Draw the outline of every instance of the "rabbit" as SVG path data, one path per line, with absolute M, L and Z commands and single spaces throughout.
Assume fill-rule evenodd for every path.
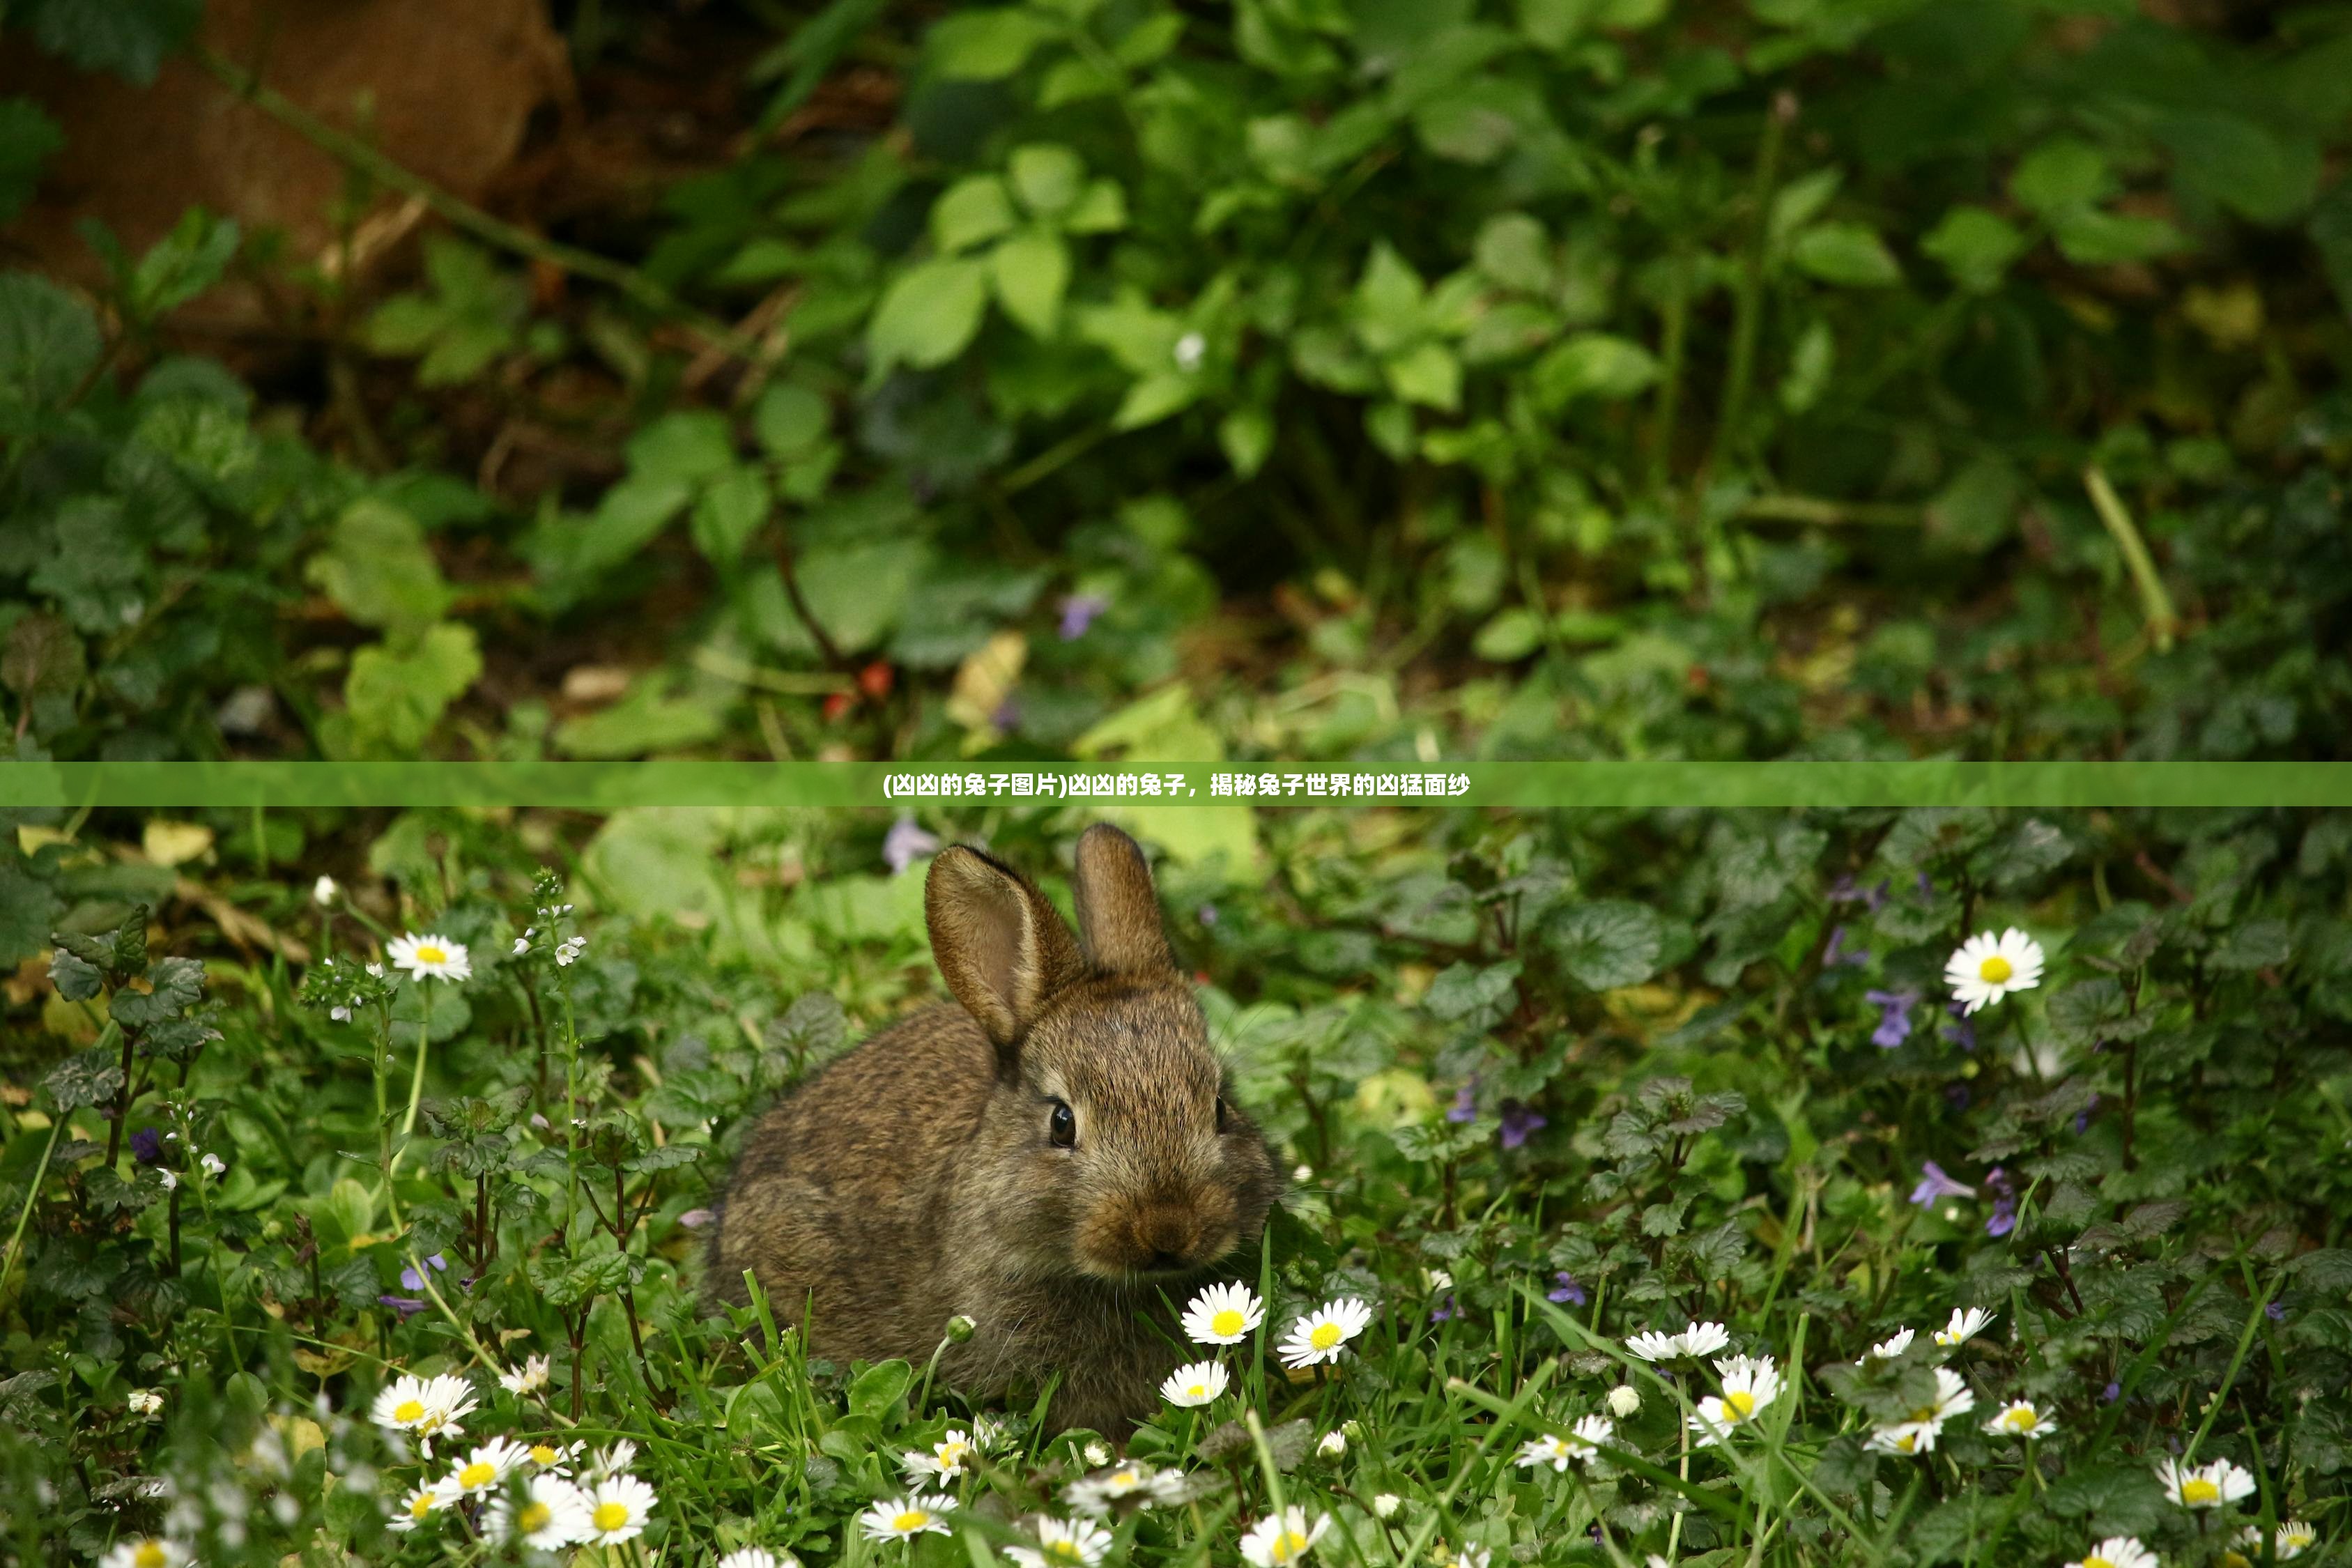
M 940 1375 L 970 1398 L 992 1398 L 1059 1374 L 1046 1425 L 1121 1434 L 1156 1408 L 1158 1385 L 1183 1357 L 1171 1304 L 1223 1259 L 1256 1245 L 1280 1186 L 1276 1165 L 1257 1126 L 1240 1110 L 1189 984 L 1174 965 L 1144 855 L 1126 833 L 1097 824 L 1079 839 L 1074 874 L 1078 936 L 1028 879 L 976 848 L 951 846 L 933 858 L 924 891 L 934 960 L 954 1000 L 905 1016 L 829 1065 L 754 1123 L 723 1193 L 708 1259 L 711 1292 L 741 1305 L 748 1270 L 781 1321 L 805 1323 L 813 1352 L 836 1360 L 929 1359 L 957 1314 L 974 1321 L 970 1340 L 946 1347 Z

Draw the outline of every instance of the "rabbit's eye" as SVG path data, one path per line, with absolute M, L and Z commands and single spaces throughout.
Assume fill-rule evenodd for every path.
M 1049 1139 L 1053 1145 L 1059 1148 L 1070 1148 L 1075 1146 L 1076 1130 L 1074 1113 L 1069 1105 L 1060 1100 L 1055 1100 L 1049 1120 Z

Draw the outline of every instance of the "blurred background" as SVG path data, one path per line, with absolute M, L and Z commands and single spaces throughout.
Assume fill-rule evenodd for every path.
M 2352 10 L 2198 0 L 1036 0 L 1013 6 L 728 0 L 31 0 L 0 21 L 0 716 L 25 757 L 396 756 L 2236 757 L 2340 755 L 2347 701 L 2345 367 L 2352 284 Z

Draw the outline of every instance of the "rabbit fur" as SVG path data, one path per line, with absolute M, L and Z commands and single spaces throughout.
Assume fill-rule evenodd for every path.
M 1187 980 L 1175 969 L 1145 858 L 1127 834 L 1099 824 L 1080 837 L 1073 875 L 1078 936 L 1028 879 L 977 849 L 953 846 L 934 858 L 926 884 L 926 919 L 935 961 L 955 1001 L 909 1015 L 829 1065 L 753 1125 L 722 1199 L 709 1262 L 712 1292 L 741 1304 L 749 1270 L 781 1321 L 807 1322 L 812 1350 L 836 1360 L 929 1359 L 957 1313 L 975 1320 L 971 1339 L 947 1348 L 940 1375 L 971 1397 L 992 1397 L 1059 1375 L 1049 1426 L 1121 1432 L 1156 1407 L 1158 1384 L 1182 1358 L 1172 1312 L 1198 1275 L 1258 1239 L 1279 1178 L 1262 1135 L 1237 1106 Z

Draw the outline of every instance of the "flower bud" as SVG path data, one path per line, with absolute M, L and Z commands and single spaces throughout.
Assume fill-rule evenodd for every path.
M 1371 1506 L 1376 1516 L 1383 1521 L 1392 1518 L 1401 1507 L 1401 1500 L 1396 1494 L 1380 1493 L 1373 1498 Z
M 977 1326 L 974 1319 L 968 1315 L 959 1314 L 950 1319 L 946 1328 L 946 1336 L 950 1342 L 960 1344 L 967 1342 L 972 1338 Z
M 1619 1418 L 1630 1417 L 1640 1410 L 1642 1403 L 1640 1393 L 1630 1384 L 1622 1384 L 1611 1391 L 1607 1397 L 1607 1402 L 1612 1414 Z

